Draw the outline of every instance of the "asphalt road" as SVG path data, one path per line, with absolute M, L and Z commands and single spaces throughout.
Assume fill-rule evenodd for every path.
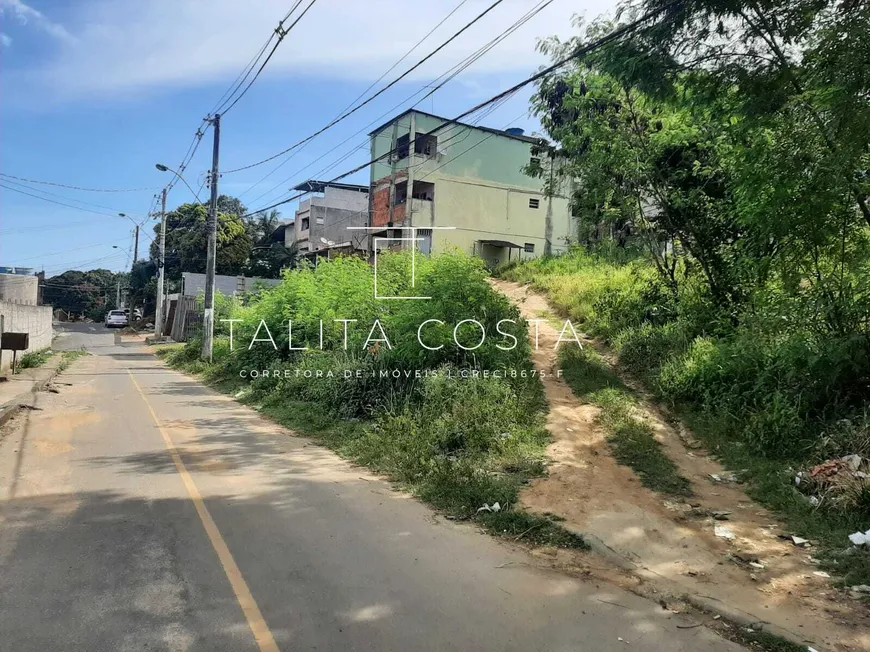
M 58 347 L 90 350 L 58 379 L 57 392 L 40 395 L 38 406 L 15 420 L 0 441 L 0 649 L 13 652 L 166 650 L 237 651 L 341 650 L 408 651 L 428 650 L 605 651 L 611 650 L 734 651 L 741 649 L 701 627 L 683 629 L 688 622 L 651 602 L 609 586 L 586 582 L 540 568 L 532 558 L 466 526 L 443 520 L 417 502 L 306 440 L 290 436 L 248 409 L 167 368 L 144 347 L 123 344 L 100 325 L 75 324 L 58 339 Z

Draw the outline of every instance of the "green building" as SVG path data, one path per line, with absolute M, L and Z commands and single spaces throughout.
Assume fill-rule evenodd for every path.
M 522 170 L 531 161 L 536 140 L 524 135 L 520 129 L 499 130 L 461 123 L 416 110 L 409 110 L 369 133 L 372 159 L 380 159 L 371 166 L 371 201 L 370 230 L 374 237 L 416 237 L 419 251 L 425 253 L 441 251 L 451 246 L 482 257 L 492 266 L 521 257 L 527 258 L 564 251 L 568 238 L 575 237 L 567 191 L 551 197 L 544 196 L 542 179 L 527 176 Z M 373 240 L 373 246 L 396 248 L 406 243 Z

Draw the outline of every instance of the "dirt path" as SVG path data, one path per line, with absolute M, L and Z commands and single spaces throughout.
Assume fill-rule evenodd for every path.
M 678 466 L 681 474 L 691 481 L 695 495 L 689 504 L 669 500 L 643 487 L 632 470 L 615 462 L 602 432 L 594 423 L 597 407 L 580 402 L 565 381 L 557 377 L 558 359 L 554 348 L 561 325 L 555 317 L 552 324 L 539 324 L 539 347 L 532 356 L 538 369 L 548 372 L 543 381 L 550 409 L 547 426 L 554 440 L 548 450 L 552 460 L 548 476 L 533 483 L 520 498 L 529 511 L 548 512 L 564 518 L 566 527 L 583 534 L 596 550 L 661 591 L 676 596 L 685 595 L 692 603 L 742 620 L 766 622 L 768 631 L 802 641 L 818 650 L 870 650 L 870 618 L 862 606 L 838 601 L 839 595 L 811 561 L 812 548 L 800 548 L 777 537 L 784 533 L 771 513 L 749 499 L 739 484 L 715 482 L 709 474 L 727 475 L 727 471 L 698 448 L 689 449 L 652 406 L 646 405 L 646 415 L 666 453 Z M 517 304 L 526 319 L 540 319 L 553 312 L 545 298 L 516 283 L 493 280 L 493 285 Z M 736 538 L 730 542 L 713 535 L 716 523 L 727 527 Z M 721 523 L 703 515 L 718 511 L 730 512 L 729 520 Z M 764 565 L 761 569 L 740 558 Z

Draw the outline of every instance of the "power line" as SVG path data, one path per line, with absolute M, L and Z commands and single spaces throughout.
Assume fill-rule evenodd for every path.
M 17 188 L 21 188 L 60 199 L 77 203 L 96 208 L 104 209 L 110 211 L 116 211 L 116 215 L 119 215 L 124 212 L 115 208 L 97 204 L 69 197 L 45 190 L 34 188 L 18 182 L 3 179 L 0 180 Z
M 209 112 L 209 116 L 215 114 L 222 105 L 231 98 L 234 93 L 238 90 L 247 78 L 275 36 L 274 30 L 260 49 L 245 67 Z
M 112 245 L 123 240 L 112 240 L 114 241 L 92 244 L 81 247 L 63 250 L 63 251 L 47 253 L 42 254 L 28 258 L 16 259 L 24 261 L 38 259 L 46 257 L 51 257 L 57 255 L 61 255 L 69 252 L 78 251 L 95 247 Z
M 4 173 L 0 173 L 0 177 L 11 179 L 28 183 L 55 186 L 79 191 L 109 193 L 137 192 L 155 190 L 155 188 L 143 188 L 113 189 L 88 188 L 46 181 L 19 177 Z
M 349 109 L 381 81 L 416 49 L 424 42 L 457 11 L 469 0 L 461 0 L 448 14 L 418 41 L 388 69 L 376 80 L 372 83 L 345 107 L 340 111 L 337 117 Z M 269 177 L 273 174 L 307 146 L 311 141 L 297 150 L 288 158 L 238 196 L 240 198 L 258 186 Z M 256 201 L 260 199 L 263 195 L 261 195 Z
M 223 112 L 228 111 L 248 90 L 268 62 L 283 37 L 304 15 L 317 0 L 313 0 L 305 10 L 287 30 L 283 30 L 282 25 L 298 7 L 302 0 L 297 0 L 262 47 L 218 101 L 209 113 L 200 123 L 195 133 L 192 141 L 180 164 L 173 173 L 173 177 L 166 186 L 167 192 L 173 188 L 193 158 L 211 122 L 211 117 L 222 109 L 231 99 L 248 77 L 277 33 L 279 37 L 278 41 L 247 87 L 232 102 Z M 198 193 L 194 193 L 198 202 L 199 200 Z
M 85 212 L 112 217 L 120 217 L 120 215 L 101 212 L 92 210 L 50 199 L 37 195 L 0 183 L 0 187 L 25 195 L 48 202 L 64 206 Z
M 578 47 L 570 54 L 494 96 L 482 102 L 451 119 L 447 120 L 437 127 L 410 140 L 407 146 L 412 147 L 419 141 L 427 138 L 449 126 L 456 124 L 461 125 L 461 120 L 489 105 L 508 97 L 524 87 L 541 79 L 567 64 L 614 41 L 638 29 L 643 23 L 683 1 L 684 0 L 673 0 L 667 4 L 649 11 L 637 19 L 588 44 Z M 336 182 L 371 166 L 399 151 L 397 147 L 330 180 L 327 183 Z M 291 202 L 304 196 L 308 192 L 304 192 L 238 217 L 245 218 L 262 211 L 266 211 Z
M 287 183 L 299 174 L 341 147 L 371 126 L 375 124 L 385 117 L 428 88 L 431 90 L 413 104 L 411 108 L 416 107 L 490 51 L 502 41 L 554 1 L 552 0 L 541 0 L 538 4 L 521 17 L 505 30 L 476 51 L 436 78 L 433 82 L 441 82 L 434 86 L 430 84 L 422 88 L 389 109 L 373 120 L 367 125 L 302 168 L 293 173 L 289 177 L 256 198 L 255 202 Z M 348 158 L 360 147 L 365 147 L 366 142 L 338 158 L 336 162 L 320 171 L 315 176 L 331 169 Z M 273 172 L 277 170 L 292 158 L 291 156 L 277 167 Z
M 283 29 L 283 22 L 288 19 L 293 10 L 300 4 L 298 2 L 279 24 L 275 31 L 278 36 L 278 38 L 271 50 L 253 77 L 245 88 L 236 97 L 229 105 L 224 108 L 217 111 L 223 115 L 230 111 L 235 105 L 247 92 L 256 81 L 261 73 L 272 57 L 286 35 L 294 28 L 317 1 L 318 0 L 312 0 L 287 29 Z
M 275 159 L 293 150 L 311 140 L 331 128 L 368 104 L 422 65 L 505 0 L 496 0 L 492 4 L 444 42 L 399 76 L 361 103 L 350 110 L 345 112 L 317 131 L 280 152 L 260 161 L 237 168 L 225 171 L 224 175 L 256 167 Z

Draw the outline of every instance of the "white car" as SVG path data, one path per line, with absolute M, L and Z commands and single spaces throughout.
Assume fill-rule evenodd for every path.
M 105 325 L 107 328 L 118 327 L 120 328 L 128 325 L 128 319 L 124 310 L 112 310 L 107 313 L 105 320 Z

